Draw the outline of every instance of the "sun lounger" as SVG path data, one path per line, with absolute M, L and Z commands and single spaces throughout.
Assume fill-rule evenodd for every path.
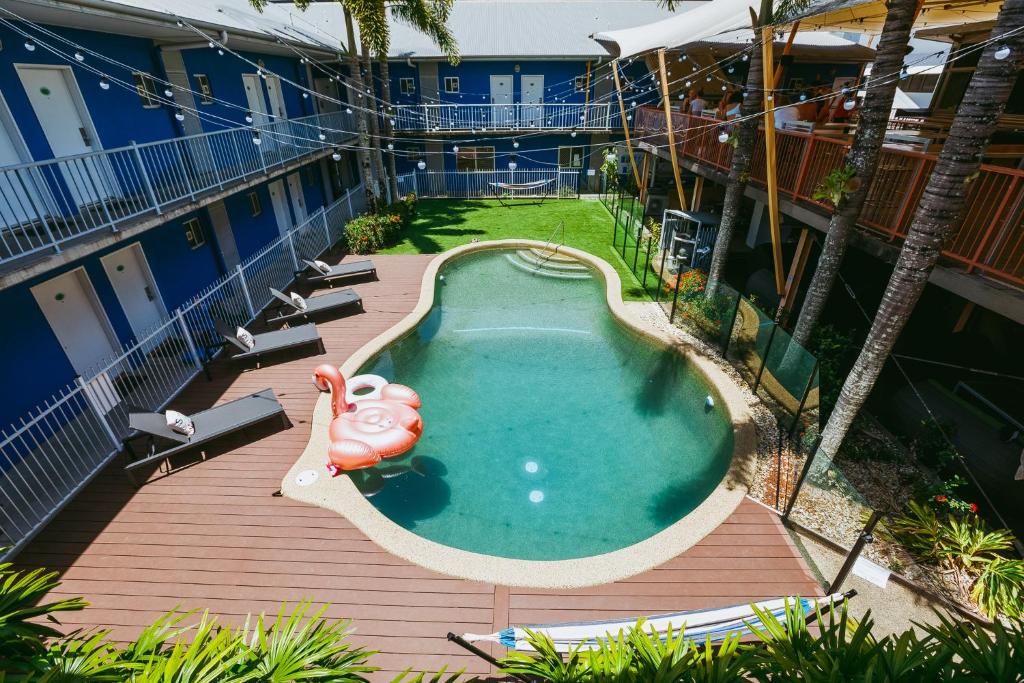
M 329 272 L 325 273 L 311 260 L 302 259 L 303 263 L 307 265 L 306 269 L 296 272 L 296 276 L 301 276 L 307 283 L 316 284 L 329 284 L 341 279 L 363 276 L 372 276 L 375 280 L 377 276 L 376 268 L 371 260 L 362 260 L 330 266 Z
M 299 319 L 307 319 L 329 311 L 343 308 L 356 307 L 361 311 L 363 310 L 362 299 L 355 291 L 349 288 L 329 292 L 305 299 L 306 305 L 305 310 L 301 309 L 292 301 L 290 297 L 273 288 L 269 288 L 272 295 L 280 302 L 272 309 L 268 308 L 264 312 L 265 321 L 269 324 L 281 322 L 288 322 Z M 276 314 L 272 317 L 268 314 L 272 312 Z
M 495 659 L 473 644 L 473 642 L 493 642 L 520 652 L 534 652 L 525 629 L 548 636 L 554 644 L 556 651 L 566 653 L 576 648 L 586 650 L 599 648 L 602 641 L 616 637 L 620 631 L 627 632 L 637 623 L 637 617 L 627 620 L 615 620 L 515 626 L 489 635 L 466 634 L 459 636 L 453 633 L 448 634 L 449 640 L 496 665 Z M 685 637 L 703 645 L 710 638 L 712 643 L 719 642 L 731 634 L 752 635 L 751 625 L 761 630 L 763 624 L 749 603 L 727 607 L 679 612 L 652 616 L 644 618 L 644 629 L 666 635 L 670 627 L 675 634 L 682 630 Z M 814 620 L 816 607 L 826 612 L 831 605 L 840 606 L 843 601 L 856 595 L 856 590 L 823 597 L 798 599 L 809 622 Z M 792 607 L 798 598 L 780 598 L 753 603 L 760 609 L 768 611 L 777 618 L 785 619 L 787 601 Z
M 224 321 L 214 319 L 215 328 L 222 341 L 206 346 L 204 355 L 206 360 L 203 365 L 207 379 L 212 379 L 208 368 L 215 350 L 219 348 L 233 349 L 234 353 L 229 357 L 234 360 L 259 359 L 263 356 L 303 346 L 317 344 L 320 353 L 325 353 L 325 348 L 314 323 L 267 332 L 252 334 L 254 344 L 251 349 L 236 337 L 237 329 Z
M 129 427 L 134 431 L 123 443 L 131 461 L 124 468 L 135 483 L 134 471 L 154 463 L 164 464 L 170 457 L 186 451 L 204 447 L 222 437 L 274 418 L 280 418 L 285 428 L 292 426 L 272 389 L 268 388 L 251 395 L 228 402 L 190 416 L 196 432 L 190 437 L 169 428 L 164 414 L 151 412 L 129 412 Z M 144 435 L 148 437 L 148 451 L 137 459 L 131 445 L 131 440 Z M 159 449 L 161 442 L 165 447 Z

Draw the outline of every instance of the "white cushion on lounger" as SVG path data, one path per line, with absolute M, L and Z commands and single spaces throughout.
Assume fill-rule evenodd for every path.
M 329 275 L 331 271 L 330 265 L 323 261 L 319 260 L 314 260 L 313 262 L 316 267 L 321 273 L 325 275 Z
M 195 429 L 193 422 L 189 417 L 179 412 L 172 410 L 166 410 L 165 415 L 167 425 L 172 431 L 190 437 L 194 435 Z
M 237 340 L 248 349 L 251 350 L 255 347 L 255 341 L 253 335 L 241 326 L 237 327 L 235 335 Z
M 303 311 L 307 310 L 307 304 L 303 297 L 302 297 L 296 293 L 292 292 L 289 295 L 294 305 L 298 310 Z

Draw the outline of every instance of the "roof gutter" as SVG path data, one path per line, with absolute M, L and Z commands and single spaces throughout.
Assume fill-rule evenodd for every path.
M 210 47 L 210 40 L 202 41 L 190 41 L 178 43 L 164 43 L 158 44 L 158 49 L 162 51 L 167 50 L 183 50 L 205 48 Z M 229 39 L 229 35 L 226 29 L 221 29 L 219 39 L 220 45 L 227 45 Z

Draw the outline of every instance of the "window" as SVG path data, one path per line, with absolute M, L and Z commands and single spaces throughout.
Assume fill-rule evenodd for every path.
M 196 81 L 201 104 L 213 104 L 214 98 L 207 74 L 193 74 Z
M 584 92 L 587 88 L 587 76 L 576 76 L 574 82 L 575 92 Z
M 399 79 L 399 88 L 402 95 L 413 95 L 416 91 L 414 78 L 403 77 Z
M 917 74 L 910 75 L 903 80 L 899 87 L 905 92 L 916 93 L 929 93 L 933 92 L 937 83 L 939 76 L 938 74 Z
M 559 146 L 558 162 L 560 167 L 565 168 L 583 168 L 584 148 L 577 146 Z
M 196 218 L 192 218 L 184 223 L 185 233 L 186 239 L 191 249 L 196 249 L 204 245 L 206 241 L 200 221 Z
M 485 147 L 461 147 L 459 151 L 456 155 L 456 170 L 461 171 L 493 171 L 495 168 L 495 148 L 491 146 Z
M 446 93 L 460 93 L 460 81 L 458 77 L 444 77 L 444 88 Z
M 250 206 L 250 212 L 252 217 L 258 217 L 262 212 L 262 208 L 260 198 L 257 192 L 248 193 L 248 198 Z
M 160 104 L 154 80 L 149 74 L 138 72 L 134 72 L 132 75 L 137 92 L 142 102 L 143 108 L 158 108 Z

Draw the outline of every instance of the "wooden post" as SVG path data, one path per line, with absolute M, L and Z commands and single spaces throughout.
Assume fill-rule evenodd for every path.
M 621 90 L 621 84 L 618 69 L 617 59 L 612 62 L 612 69 L 617 95 L 624 135 L 624 139 L 627 149 L 634 177 L 638 187 L 640 186 L 639 172 L 637 166 L 630 137 L 628 121 Z
M 959 333 L 964 330 L 976 306 L 975 302 L 971 301 L 967 301 L 964 306 L 958 319 L 953 329 L 953 333 Z
M 699 210 L 702 196 L 702 192 L 704 185 L 704 176 L 697 175 L 694 186 L 690 209 L 691 211 L 695 212 Z
M 799 19 L 793 23 L 786 43 L 783 49 L 782 56 L 787 56 L 791 54 L 792 48 L 800 23 Z M 784 66 L 781 60 L 779 66 L 775 69 L 773 81 L 773 87 L 777 89 L 781 86 L 781 81 L 784 75 Z
M 768 202 L 775 284 L 777 293 L 780 297 L 784 294 L 785 284 L 784 280 L 778 196 L 777 162 L 775 140 L 775 126 L 773 109 L 775 105 L 774 96 L 774 80 L 773 31 L 771 27 L 761 28 L 764 92 L 764 132 L 766 151 L 766 171 Z
M 670 97 L 666 72 L 665 49 L 663 48 L 658 51 L 659 70 L 662 89 L 663 103 L 666 119 L 669 149 L 677 195 L 680 209 L 686 207 L 686 200 L 679 168 L 677 149 L 676 151 L 674 128 L 671 114 Z
M 779 320 L 785 320 L 794 303 L 798 289 L 804 273 L 811 249 L 812 240 L 809 228 L 804 227 L 801 232 L 786 283 L 783 298 L 780 304 L 781 315 Z
M 643 165 L 641 173 L 641 184 L 638 189 L 639 197 L 642 206 L 646 206 L 646 192 L 648 183 L 650 159 L 651 155 L 647 152 L 643 158 Z

